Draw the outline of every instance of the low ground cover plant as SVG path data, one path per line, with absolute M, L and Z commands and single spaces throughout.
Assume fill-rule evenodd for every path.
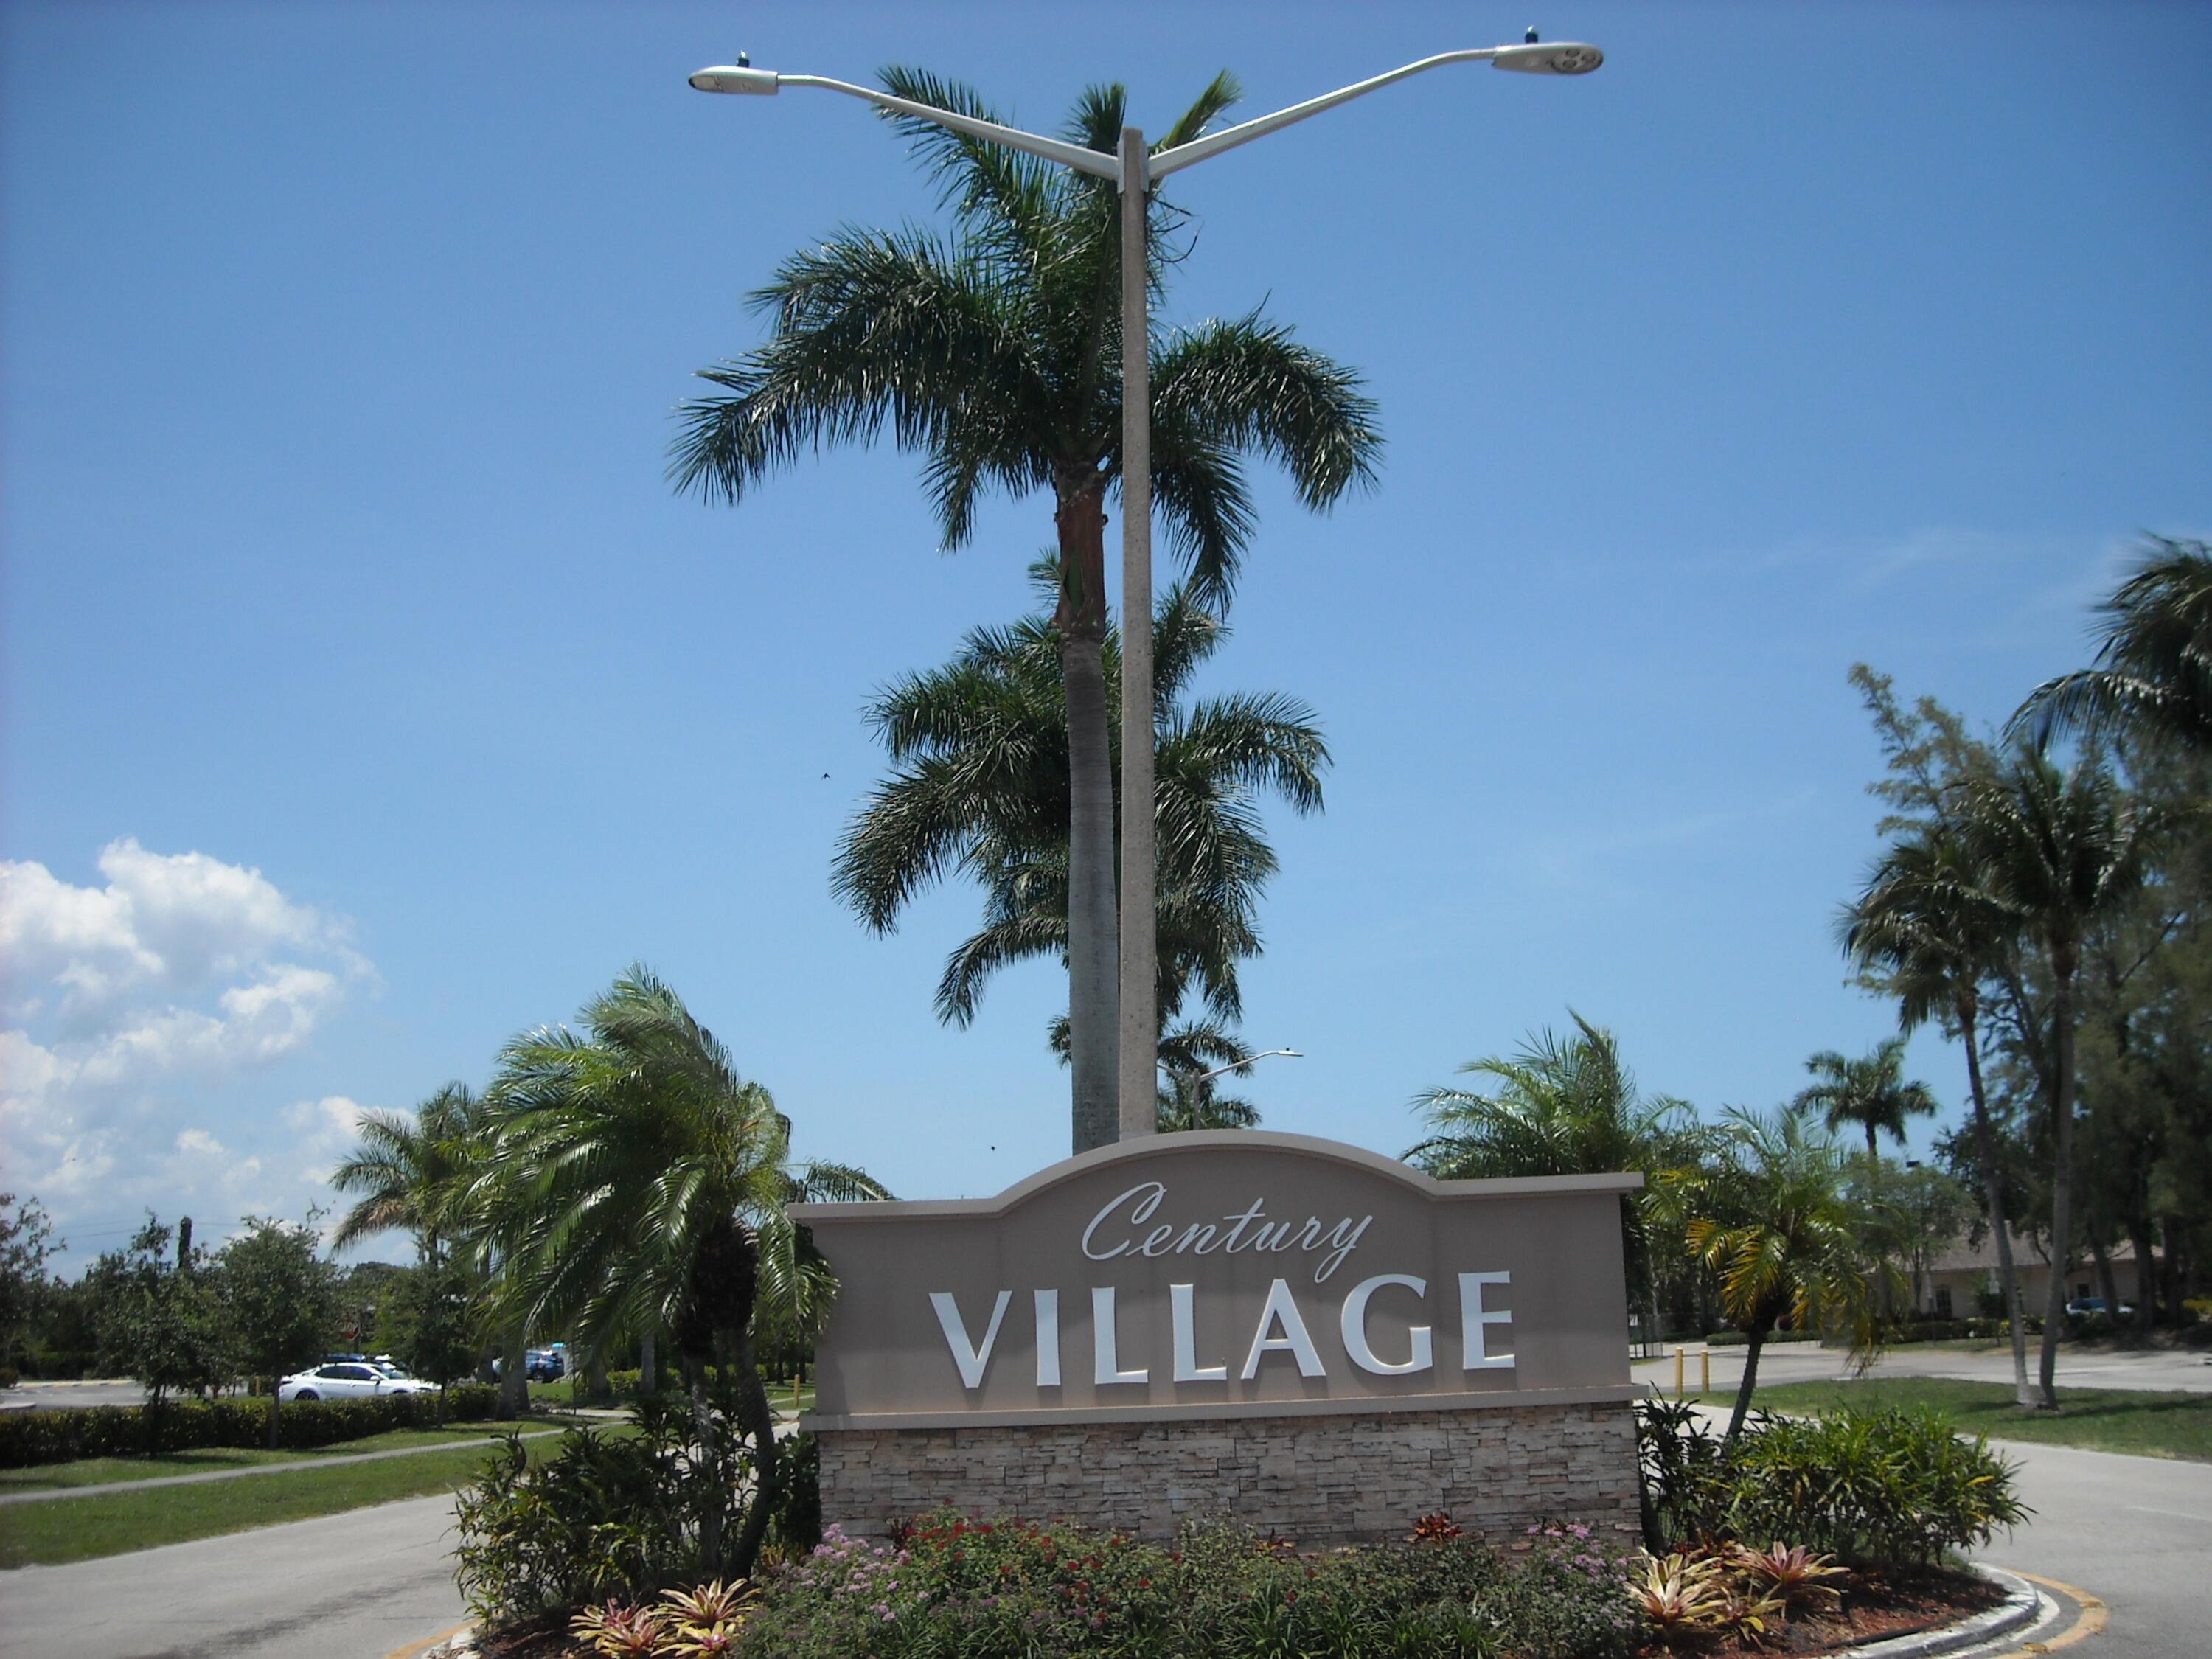
M 163 1452 L 210 1449 L 250 1449 L 267 1446 L 269 1411 L 264 1400 L 222 1398 L 206 1401 L 166 1402 L 159 1407 L 99 1407 L 13 1412 L 0 1415 L 0 1468 L 19 1468 L 94 1457 L 141 1456 Z M 487 1421 L 497 1413 L 497 1389 L 468 1385 L 449 1389 L 441 1412 L 438 1395 L 422 1394 L 358 1400 L 294 1402 L 284 1408 L 278 1425 L 279 1448 L 313 1449 L 404 1428 L 430 1428 L 447 1422 Z
M 745 1659 L 897 1659 L 939 1655 L 984 1659 L 1062 1654 L 1114 1655 L 1118 1659 L 1321 1654 L 1416 1659 L 1527 1653 L 1595 1659 L 1633 1653 L 1647 1628 L 1622 1589 L 1632 1561 L 1607 1553 L 1582 1526 L 1535 1528 L 1510 1553 L 1488 1547 L 1435 1516 L 1405 1543 L 1302 1555 L 1291 1542 L 1223 1521 L 1187 1524 L 1172 1547 L 1066 1524 L 975 1521 L 944 1510 L 925 1516 L 890 1547 L 830 1534 L 817 1549 L 770 1572 L 732 1650 Z

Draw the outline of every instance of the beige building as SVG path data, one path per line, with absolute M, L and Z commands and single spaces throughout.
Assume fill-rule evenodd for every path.
M 1995 1237 L 1985 1231 L 1978 1244 L 1961 1235 L 1937 1249 L 1918 1276 L 1914 1291 L 1918 1311 L 1937 1317 L 1970 1318 L 1983 1313 L 1982 1295 L 1997 1292 L 1998 1261 Z M 2051 1267 L 2039 1245 L 2030 1236 L 2015 1231 L 2012 1238 L 2012 1254 L 2026 1311 L 2038 1314 L 2046 1306 Z M 2130 1305 L 2139 1305 L 2149 1287 L 2137 1264 L 2132 1243 L 2121 1241 L 2107 1253 L 2119 1297 Z M 2065 1290 L 2069 1300 L 2100 1295 L 2094 1259 L 2083 1257 L 2071 1265 Z M 2157 1271 L 2154 1254 L 2151 1271 Z

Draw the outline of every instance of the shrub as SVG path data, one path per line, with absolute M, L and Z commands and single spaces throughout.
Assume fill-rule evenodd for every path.
M 1068 1525 L 975 1522 L 939 1510 L 905 1532 L 897 1548 L 878 1547 L 831 1531 L 820 1548 L 772 1573 L 736 1647 L 746 1659 L 918 1659 L 941 1655 L 977 1659 L 1086 1652 L 1136 1659 L 1197 1654 L 1391 1656 L 1391 1659 L 1475 1659 L 1505 1651 L 1595 1658 L 1632 1652 L 1644 1627 L 1620 1589 L 1626 1563 L 1605 1559 L 1579 1528 L 1535 1528 L 1516 1562 L 1439 1524 L 1419 1541 L 1304 1556 L 1283 1542 L 1221 1522 L 1187 1525 L 1175 1549 Z
M 1948 1552 L 1986 1543 L 1997 1528 L 2015 1525 L 2028 1513 L 2014 1492 L 2014 1468 L 1990 1451 L 1984 1437 L 1966 1440 L 1935 1412 L 1849 1407 L 1818 1418 L 1783 1418 L 1754 1412 L 1730 1455 L 1692 1408 L 1657 1401 L 1638 1408 L 1639 1449 L 1644 1478 L 1647 1545 L 1656 1555 L 1676 1542 L 1723 1540 L 1763 1548 L 1780 1542 L 1826 1553 L 1856 1567 L 1916 1567 L 1936 1565 Z
M 14 1468 L 88 1458 L 141 1456 L 160 1450 L 261 1448 L 267 1443 L 268 1416 L 265 1401 L 220 1397 L 205 1402 L 167 1402 L 160 1407 L 103 1407 L 13 1412 L 0 1415 L 0 1468 Z M 295 1402 L 285 1407 L 279 1422 L 279 1446 L 301 1449 L 331 1445 L 399 1429 L 437 1426 L 441 1419 L 436 1395 L 421 1394 L 348 1401 Z M 449 1390 L 442 1421 L 481 1421 L 495 1416 L 498 1394 L 494 1389 L 468 1385 Z
M 534 1465 L 519 1438 L 509 1435 L 477 1485 L 463 1491 L 458 1503 L 457 1578 L 470 1607 L 484 1621 L 495 1626 L 614 1598 L 633 1599 L 720 1571 L 720 1563 L 706 1561 L 701 1539 L 711 1516 L 726 1540 L 734 1539 L 744 1514 L 748 1459 L 696 1457 L 687 1399 L 644 1401 L 635 1414 L 639 1431 L 634 1437 L 608 1438 L 592 1431 L 570 1431 L 552 1455 Z M 718 1413 L 718 1443 L 732 1444 L 726 1413 Z

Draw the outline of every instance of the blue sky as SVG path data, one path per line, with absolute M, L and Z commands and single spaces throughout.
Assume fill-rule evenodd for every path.
M 967 1032 L 937 1026 L 928 994 L 975 897 L 937 893 L 889 941 L 867 936 L 828 893 L 832 842 L 881 767 L 858 714 L 872 689 L 1026 607 L 1023 567 L 1050 535 L 1044 501 L 995 501 L 967 551 L 939 556 L 911 459 L 884 448 L 803 462 L 735 512 L 670 495 L 662 457 L 691 371 L 761 337 L 744 297 L 785 253 L 836 228 L 927 216 L 931 190 L 861 106 L 823 93 L 704 98 L 683 77 L 742 48 L 765 67 L 860 79 L 901 61 L 969 80 L 1021 123 L 1050 127 L 1086 81 L 1121 78 L 1155 131 L 1226 65 L 1256 114 L 1444 48 L 1518 40 L 1524 25 L 1604 46 L 1607 67 L 1575 82 L 1444 69 L 1181 174 L 1169 191 L 1198 229 L 1164 320 L 1267 309 L 1367 375 L 1390 439 L 1379 489 L 1315 519 L 1267 478 L 1262 526 L 1209 687 L 1285 690 L 1319 710 L 1336 757 L 1322 817 L 1269 816 L 1283 865 L 1244 986 L 1252 1045 L 1297 1047 L 1249 1085 L 1269 1126 L 1401 1151 L 1414 1092 L 1576 1009 L 1615 1029 L 1644 1082 L 1715 1109 L 1785 1098 L 1814 1049 L 1870 1045 L 1892 1016 L 1846 986 L 1831 921 L 1873 849 L 1875 743 L 1844 676 L 1861 659 L 1992 723 L 2038 678 L 2081 661 L 2086 613 L 2140 532 L 2212 528 L 2212 117 L 2201 94 L 2212 12 L 2191 6 L 1120 6 L 904 5 L 57 4 L 0 7 L 0 319 L 7 983 L 0 1186 L 41 1196 L 81 1252 L 115 1243 L 139 1213 L 302 1213 L 362 1107 L 406 1108 L 452 1077 L 482 1085 L 504 1038 L 567 1015 L 634 958 L 659 969 L 797 1120 L 799 1151 L 862 1162 L 906 1197 L 992 1192 L 1066 1151 L 1066 1083 L 1042 1042 L 1064 985 L 1042 964 L 1002 979 Z M 1914 1068 L 1955 1103 L 1958 1056 L 1923 1036 Z

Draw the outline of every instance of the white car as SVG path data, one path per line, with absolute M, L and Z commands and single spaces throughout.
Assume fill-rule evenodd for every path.
M 280 1401 L 374 1398 L 399 1395 L 437 1392 L 434 1385 L 412 1378 L 392 1376 L 374 1364 L 365 1362 L 335 1362 L 280 1380 L 277 1392 Z

